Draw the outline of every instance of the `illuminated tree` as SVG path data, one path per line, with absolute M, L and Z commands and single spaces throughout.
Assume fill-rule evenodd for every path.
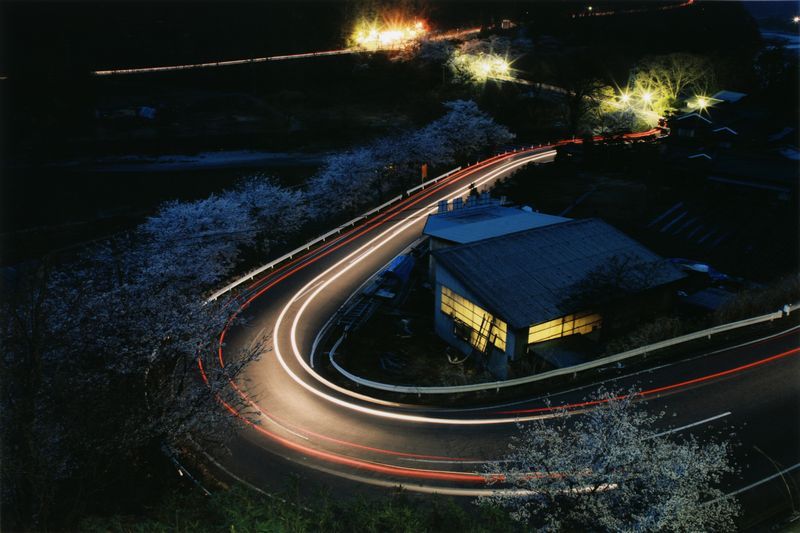
M 599 402 L 581 414 L 557 409 L 552 419 L 534 421 L 521 428 L 521 434 L 509 444 L 510 452 L 503 460 L 488 464 L 485 469 L 487 481 L 498 489 L 491 495 L 479 501 L 510 509 L 512 517 L 539 529 L 552 531 L 730 531 L 739 506 L 733 498 L 725 498 L 719 487 L 722 477 L 735 472 L 730 459 L 731 446 L 726 441 L 701 443 L 692 437 L 676 440 L 670 435 L 659 433 L 654 424 L 664 414 L 650 415 L 636 400 L 635 393 L 622 396 L 601 390 L 591 399 Z
M 458 100 L 445 103 L 447 113 L 415 134 L 413 142 L 420 152 L 427 151 L 429 155 L 426 159 L 434 164 L 450 164 L 461 158 L 469 157 L 510 141 L 514 136 L 508 129 L 494 121 L 491 116 L 480 110 L 475 102 L 470 100 Z
M 512 139 L 513 135 L 503 126 L 499 125 L 487 114 L 481 111 L 473 101 L 459 100 L 445 103 L 446 114 L 420 129 L 393 137 L 382 138 L 369 145 L 329 157 L 321 171 L 309 181 L 307 192 L 309 203 L 323 216 L 331 216 L 343 212 L 355 214 L 358 209 L 384 199 L 388 193 L 397 194 L 398 189 L 418 180 L 419 164 L 426 162 L 434 166 L 452 164 L 465 158 L 471 158 Z
M 3 387 L 0 408 L 3 442 L 2 466 L 3 499 L 15 512 L 2 517 L 18 529 L 44 529 L 53 517 L 77 510 L 89 500 L 102 501 L 112 483 L 118 495 L 128 487 L 118 488 L 118 477 L 144 485 L 154 470 L 164 470 L 159 458 L 181 451 L 183 455 L 223 447 L 239 423 L 217 401 L 221 399 L 247 413 L 248 405 L 228 386 L 246 364 L 262 352 L 264 338 L 229 353 L 224 369 L 218 364 L 205 364 L 205 381 L 199 378 L 198 357 L 215 361 L 216 342 L 231 313 L 222 302 L 204 304 L 204 296 L 238 264 L 240 251 L 261 241 L 277 238 L 274 216 L 287 217 L 287 230 L 296 229 L 304 212 L 297 202 L 299 193 L 285 190 L 265 179 L 252 178 L 235 189 L 195 202 L 170 202 L 134 231 L 103 240 L 58 259 L 21 267 L 4 286 L 4 296 L 0 301 Z
M 714 84 L 714 72 L 711 64 L 706 58 L 696 55 L 680 53 L 656 56 L 645 59 L 636 66 L 633 72 L 631 85 L 639 96 L 650 94 L 649 102 L 655 112 L 661 115 L 669 108 L 674 106 L 679 97 L 686 91 L 694 93 L 707 93 Z
M 603 86 L 596 96 L 597 105 L 594 109 L 594 133 L 616 133 L 642 130 L 653 126 L 657 123 L 658 115 L 650 110 L 641 108 L 628 89 L 621 93 L 610 86 Z
M 472 39 L 466 41 L 453 50 L 448 64 L 455 79 L 463 83 L 484 83 L 491 79 L 508 79 L 513 77 L 513 71 L 510 66 L 511 44 L 509 39 L 494 36 L 488 39 Z

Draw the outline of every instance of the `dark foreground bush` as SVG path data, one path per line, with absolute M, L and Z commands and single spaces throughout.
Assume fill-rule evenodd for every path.
M 310 502 L 300 502 L 295 498 L 268 497 L 245 488 L 235 488 L 230 490 L 217 492 L 207 497 L 197 490 L 173 494 L 157 507 L 150 509 L 145 515 L 127 516 L 92 517 L 84 520 L 79 529 L 86 532 L 257 532 L 334 532 L 414 533 L 448 531 L 468 532 L 521 531 L 519 524 L 512 521 L 506 512 L 492 507 L 461 507 L 449 498 L 437 496 L 421 498 L 403 493 L 373 498 L 360 498 L 336 502 L 324 494 Z

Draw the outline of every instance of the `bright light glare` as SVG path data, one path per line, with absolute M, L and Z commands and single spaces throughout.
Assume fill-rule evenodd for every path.
M 793 20 L 794 23 L 800 23 L 800 16 L 794 16 L 792 20 Z
M 648 91 L 643 93 L 641 97 L 643 102 L 648 103 L 652 101 L 653 96 L 651 92 Z
M 631 98 L 629 93 L 625 92 L 622 92 L 620 96 L 620 101 L 625 104 L 627 104 L 629 103 Z
M 495 54 L 457 54 L 454 61 L 458 68 L 464 71 L 471 77 L 478 81 L 483 82 L 491 78 L 506 78 L 510 77 L 511 71 L 510 63 L 504 58 Z
M 704 97 L 701 96 L 697 98 L 697 107 L 702 110 L 708 107 L 709 103 L 708 99 Z
M 357 26 L 351 38 L 357 46 L 370 50 L 376 50 L 402 47 L 423 36 L 427 31 L 425 23 L 421 21 L 408 22 L 402 21 L 383 23 L 360 21 Z

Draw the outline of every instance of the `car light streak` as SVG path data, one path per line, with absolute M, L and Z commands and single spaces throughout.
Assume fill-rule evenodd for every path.
M 398 216 L 437 192 L 492 164 L 508 159 L 512 159 L 478 179 L 475 184 L 483 184 L 506 172 L 537 159 L 551 156 L 556 152 L 551 151 L 520 157 L 525 151 L 494 157 L 454 175 L 403 201 L 360 227 L 354 228 L 321 248 L 308 253 L 249 286 L 246 300 L 235 312 L 232 319 L 257 298 L 281 281 L 356 239 L 392 221 Z M 435 210 L 438 202 L 423 205 L 418 213 L 387 228 L 306 284 L 290 298 L 275 323 L 274 332 L 278 331 L 290 308 L 300 303 L 291 325 L 290 338 L 295 358 L 308 374 L 331 389 L 365 401 L 393 407 L 418 407 L 389 402 L 357 393 L 328 382 L 307 365 L 297 344 L 296 332 L 304 312 L 318 295 L 341 276 Z M 413 423 L 458 425 L 465 426 L 508 423 L 550 418 L 560 415 L 556 410 L 567 409 L 571 416 L 603 401 L 588 401 L 541 408 L 494 412 L 494 415 L 515 415 L 511 417 L 471 419 L 443 418 L 392 412 L 352 403 L 317 389 L 293 372 L 282 356 L 277 335 L 273 341 L 278 362 L 293 381 L 316 396 L 336 405 L 365 414 Z M 241 419 L 248 425 L 284 447 L 326 462 L 392 476 L 462 483 L 486 483 L 482 474 L 410 468 L 356 458 L 310 447 L 281 436 L 247 419 L 217 395 L 218 399 L 228 411 Z M 263 410 L 231 381 L 231 385 L 263 416 L 291 434 L 306 440 L 310 436 L 335 444 L 420 463 L 476 464 L 490 461 L 444 457 L 381 449 L 343 440 L 302 429 Z M 672 384 L 642 391 L 637 395 L 644 397 L 681 389 L 756 367 L 800 352 L 799 347 L 772 356 L 727 370 Z M 398 484 L 365 478 L 315 465 L 309 466 L 343 477 L 351 477 L 363 482 L 391 486 Z M 462 496 L 465 490 L 419 485 L 407 485 L 410 490 L 438 492 L 451 491 Z M 678 431 L 719 419 L 731 413 L 728 412 L 661 433 L 656 436 Z M 644 138 L 659 134 L 659 129 L 619 136 L 630 139 Z M 231 321 L 220 336 L 219 361 L 224 368 L 222 344 Z M 460 196 L 468 189 L 464 187 L 447 194 L 448 200 Z M 582 142 L 578 139 L 562 141 L 544 148 Z M 202 361 L 198 358 L 198 366 L 204 381 L 208 383 Z M 594 140 L 604 140 L 603 136 L 596 136 Z
M 316 449 L 290 440 L 280 436 L 253 422 L 242 415 L 216 393 L 216 400 L 227 410 L 248 426 L 285 447 L 299 452 L 304 455 L 314 457 L 327 462 L 383 474 L 420 479 L 467 483 L 486 484 L 490 479 L 494 482 L 504 482 L 506 477 L 502 474 L 484 474 L 422 469 L 391 465 L 373 461 L 368 461 L 352 457 Z M 331 474 L 347 477 L 345 473 L 325 469 Z M 617 487 L 611 484 L 599 490 L 609 490 Z M 590 488 L 571 489 L 576 492 L 581 492 Z M 546 474 L 534 473 L 531 476 L 541 476 Z M 200 365 L 205 381 L 207 379 Z M 526 494 L 531 492 L 523 489 Z M 479 461 L 469 461 L 473 463 Z
M 372 219 L 364 226 L 354 227 L 327 244 L 294 259 L 282 265 L 249 286 L 247 291 L 238 296 L 248 297 L 247 304 L 263 293 L 263 291 L 253 294 L 249 292 L 295 264 L 296 265 L 320 252 L 328 252 L 329 246 L 339 242 L 348 235 L 358 231 L 357 238 L 378 225 L 370 225 L 389 215 L 394 216 L 416 202 L 418 195 L 413 195 Z M 524 151 L 500 154 L 482 161 L 453 174 L 423 190 L 431 194 L 454 182 L 462 179 L 468 175 L 497 162 L 505 158 L 524 153 Z M 633 139 L 652 137 L 660 133 L 658 127 L 650 130 L 619 135 L 617 137 Z M 561 140 L 551 145 L 541 146 L 539 148 L 549 148 L 571 144 L 582 144 L 582 139 Z M 597 142 L 607 139 L 599 135 L 592 138 Z M 226 306 L 236 301 L 234 296 L 223 305 Z M 243 305 L 235 314 L 239 313 L 247 305 Z M 271 284 L 264 288 L 265 291 L 275 284 Z
M 142 67 L 100 69 L 91 71 L 92 75 L 97 77 L 145 74 L 225 67 L 271 62 L 363 53 L 365 51 L 380 51 L 404 46 L 426 34 L 427 30 L 421 22 L 407 28 L 399 29 L 395 28 L 364 34 L 356 38 L 359 46 L 355 47 L 322 51 L 217 61 L 171 65 Z M 431 40 L 449 40 L 463 38 L 469 35 L 479 33 L 481 28 L 473 28 L 465 30 L 445 33 L 431 37 Z M 6 80 L 6 76 L 1 76 L 0 80 Z
M 368 220 L 367 224 L 352 228 L 321 247 L 296 258 L 282 265 L 249 286 L 242 296 L 252 295 L 251 291 L 255 289 L 278 274 L 285 271 L 291 266 L 296 265 L 321 252 L 326 252 L 334 245 L 351 234 L 358 232 L 357 237 L 376 227 L 378 222 L 390 215 L 394 216 L 397 212 L 405 209 L 409 203 L 417 199 L 419 195 L 414 195 L 400 202 L 396 205 Z M 432 194 L 453 182 L 458 181 L 471 174 L 504 158 L 510 154 L 499 154 L 453 174 L 429 187 L 425 191 Z M 232 298 L 223 305 L 228 305 L 237 299 Z
M 275 61 L 279 61 L 338 55 L 352 54 L 360 51 L 351 48 L 343 49 L 305 53 L 260 57 L 244 59 L 228 60 L 212 62 L 183 64 L 163 66 L 97 70 L 90 72 L 95 76 L 106 76 L 139 74 L 211 68 L 252 64 Z
M 308 384 L 292 371 L 282 356 L 277 339 L 273 339 L 273 343 L 277 360 L 291 379 L 313 394 L 328 401 L 349 409 L 385 418 L 425 423 L 461 425 L 504 424 L 535 419 L 548 418 L 553 415 L 527 417 L 514 417 L 498 419 L 452 419 L 395 413 L 366 407 L 348 402 L 321 391 Z M 302 367 L 313 377 L 328 387 L 339 392 L 364 401 L 397 407 L 401 405 L 385 401 L 351 391 L 327 381 L 309 367 L 299 354 L 296 342 L 295 332 L 297 321 L 295 320 L 291 334 L 292 348 Z M 428 214 L 424 211 L 419 215 L 394 228 L 387 229 L 338 262 L 325 273 L 334 269 L 358 254 L 362 254 L 361 260 L 368 255 L 364 250 L 391 232 L 391 236 L 383 240 L 382 245 Z M 535 160 L 554 156 L 556 151 L 550 150 L 506 165 L 494 171 L 476 183 L 481 184 L 496 178 L 500 174 L 506 172 Z M 282 321 L 290 306 L 295 301 L 296 296 L 283 309 L 272 331 L 278 332 Z M 314 297 L 330 283 L 357 263 L 351 263 L 315 292 Z M 451 198 L 458 197 L 470 188 L 466 186 L 450 194 Z M 428 209 L 432 210 L 436 208 L 438 202 L 429 203 Z M 222 357 L 222 345 L 218 351 L 221 364 L 224 364 Z M 421 202 L 427 195 L 416 200 Z M 300 292 L 305 291 L 307 287 L 303 287 Z M 316 278 L 310 284 L 318 282 Z M 377 246 L 368 251 L 373 252 Z
M 300 427 L 272 413 L 268 412 L 255 402 L 231 380 L 230 383 L 237 393 L 264 417 L 288 432 L 309 441 L 308 435 L 323 440 L 348 447 L 356 448 L 384 455 L 389 455 L 409 460 L 413 460 L 428 461 L 440 463 L 444 462 L 470 464 L 471 463 L 483 463 L 486 461 L 479 461 L 470 459 L 449 457 L 436 455 L 402 452 L 364 445 L 332 437 Z
M 273 286 L 297 272 L 368 232 L 387 222 L 402 212 L 402 210 L 397 210 L 382 221 L 371 226 L 363 229 L 358 233 L 335 245 L 316 256 L 312 257 L 307 261 L 298 265 L 293 269 L 272 280 L 247 299 L 230 318 L 220 335 L 218 343 L 218 358 L 221 368 L 225 367 L 223 352 L 224 340 L 228 330 L 239 313 L 253 301 Z M 403 209 L 413 206 L 436 192 L 446 185 L 442 184 L 441 188 L 434 186 L 415 196 L 412 201 L 408 202 Z M 351 395 L 358 398 L 388 406 L 402 407 L 402 404 L 374 399 L 365 395 L 360 395 L 347 391 Z M 458 180 L 463 179 L 484 167 L 486 165 L 476 164 L 464 173 L 459 175 Z M 513 153 L 493 157 L 487 160 L 497 160 L 513 156 Z
M 681 389 L 692 385 L 709 381 L 715 379 L 734 374 L 784 358 L 798 354 L 800 347 L 798 347 L 743 365 L 726 370 L 687 380 L 659 387 L 638 392 L 636 396 L 645 397 L 677 389 Z M 568 409 L 585 407 L 600 404 L 608 400 L 595 400 L 591 401 L 539 408 L 504 411 L 498 414 L 519 414 L 551 411 L 555 409 Z M 618 396 L 613 399 L 621 399 L 625 396 Z
M 222 406 L 246 425 L 285 447 L 307 456 L 314 457 L 328 462 L 395 476 L 455 482 L 486 483 L 485 478 L 481 475 L 473 473 L 466 473 L 438 470 L 427 470 L 396 466 L 371 461 L 367 461 L 343 455 L 316 449 L 290 440 L 280 436 L 255 423 L 244 416 L 216 393 L 216 399 Z M 207 375 L 203 379 L 207 381 Z
M 304 311 L 319 293 L 341 276 L 382 246 L 386 244 L 411 226 L 419 222 L 437 208 L 438 200 L 431 203 L 417 215 L 396 227 L 387 229 L 313 279 L 296 294 L 283 309 L 277 320 L 273 329 L 276 335 L 273 344 L 277 360 L 292 379 L 311 392 L 331 401 L 332 397 L 308 385 L 293 372 L 283 359 L 277 334 L 280 330 L 281 323 L 292 305 L 306 289 L 346 263 L 344 267 L 317 288 L 305 301 L 296 313 L 290 329 L 291 346 L 296 360 L 307 373 L 327 387 L 349 396 L 355 396 L 357 393 L 328 381 L 312 369 L 303 358 L 297 345 L 296 332 L 299 321 Z M 476 187 L 496 178 L 500 175 L 528 163 L 555 155 L 555 151 L 551 150 L 511 162 L 489 173 L 475 183 Z M 378 411 L 342 401 L 341 406 L 355 409 L 365 413 L 391 418 L 400 417 L 409 417 L 403 419 L 411 421 L 425 421 L 433 423 L 453 423 L 455 422 L 442 422 L 449 419 L 430 417 L 423 417 Z M 518 422 L 514 419 L 505 419 L 501 422 L 482 419 L 473 419 L 471 423 L 509 423 Z M 469 190 L 468 185 L 448 195 L 448 200 L 461 196 Z M 372 401 L 375 399 L 358 393 L 358 398 Z M 462 419 L 455 423 L 468 423 Z

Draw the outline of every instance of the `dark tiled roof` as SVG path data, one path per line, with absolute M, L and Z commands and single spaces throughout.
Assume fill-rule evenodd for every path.
M 629 260 L 631 264 L 663 262 L 661 258 L 600 219 L 584 219 L 555 224 L 509 235 L 434 251 L 436 260 L 481 300 L 476 303 L 496 314 L 514 328 L 522 328 L 568 314 L 578 309 L 568 309 L 564 302 L 570 294 L 570 288 L 591 272 L 607 264 L 615 257 Z M 683 278 L 684 274 L 670 264 L 665 263 L 644 284 L 649 288 Z

